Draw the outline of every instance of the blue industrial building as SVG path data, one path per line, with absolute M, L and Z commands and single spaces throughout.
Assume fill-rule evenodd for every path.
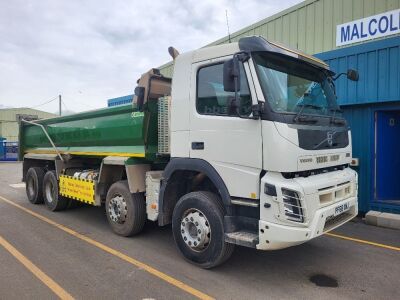
M 373 210 L 400 213 L 400 182 L 399 178 L 400 162 L 400 35 L 395 37 L 379 40 L 326 52 L 315 55 L 327 62 L 335 72 L 345 72 L 350 68 L 358 70 L 360 75 L 358 82 L 352 82 L 343 77 L 336 82 L 338 100 L 352 131 L 353 157 L 358 159 L 358 166 L 353 167 L 359 172 L 359 210 L 364 213 Z
M 132 103 L 133 99 L 133 95 L 127 95 L 125 96 L 118 97 L 116 98 L 112 98 L 107 100 L 108 107 L 112 107 L 116 106 L 125 105 L 131 103 Z

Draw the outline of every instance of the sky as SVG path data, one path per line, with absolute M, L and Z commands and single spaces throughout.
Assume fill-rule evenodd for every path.
M 56 100 L 41 106 L 61 94 L 63 101 L 63 109 L 76 112 L 105 107 L 107 99 L 132 94 L 137 78 L 151 68 L 160 66 L 170 60 L 167 48 L 172 45 L 181 52 L 190 51 L 208 44 L 227 35 L 226 10 L 228 11 L 229 25 L 231 33 L 301 2 L 301 0 L 197 0 L 131 1 L 75 0 L 62 1 L 58 0 L 0 0 L 0 107 L 33 107 L 50 112 L 56 112 L 59 108 Z

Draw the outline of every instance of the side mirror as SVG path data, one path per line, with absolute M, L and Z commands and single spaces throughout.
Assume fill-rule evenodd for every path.
M 239 61 L 236 55 L 233 58 L 225 62 L 223 68 L 223 79 L 224 91 L 229 92 L 236 92 L 240 91 L 240 76 Z
M 134 93 L 137 98 L 137 107 L 139 111 L 143 111 L 144 99 L 145 92 L 145 88 L 140 86 L 137 86 L 134 91 Z
M 348 69 L 347 74 L 347 78 L 350 80 L 354 81 L 358 81 L 359 79 L 359 74 L 357 70 L 352 69 Z

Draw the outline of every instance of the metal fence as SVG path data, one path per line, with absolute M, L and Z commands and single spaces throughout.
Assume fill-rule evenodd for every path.
M 18 159 L 18 142 L 12 142 L 0 141 L 0 161 L 17 161 Z

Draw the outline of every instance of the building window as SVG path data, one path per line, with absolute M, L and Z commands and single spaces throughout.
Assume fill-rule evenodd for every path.
M 197 94 L 196 107 L 199 114 L 209 115 L 230 116 L 237 116 L 237 113 L 231 104 L 235 97 L 235 92 L 228 92 L 224 91 L 223 82 L 223 63 L 203 67 L 198 71 Z M 238 102 L 240 115 L 250 116 L 252 103 L 245 71 L 241 62 L 240 65 L 240 88 L 239 97 L 240 101 Z

